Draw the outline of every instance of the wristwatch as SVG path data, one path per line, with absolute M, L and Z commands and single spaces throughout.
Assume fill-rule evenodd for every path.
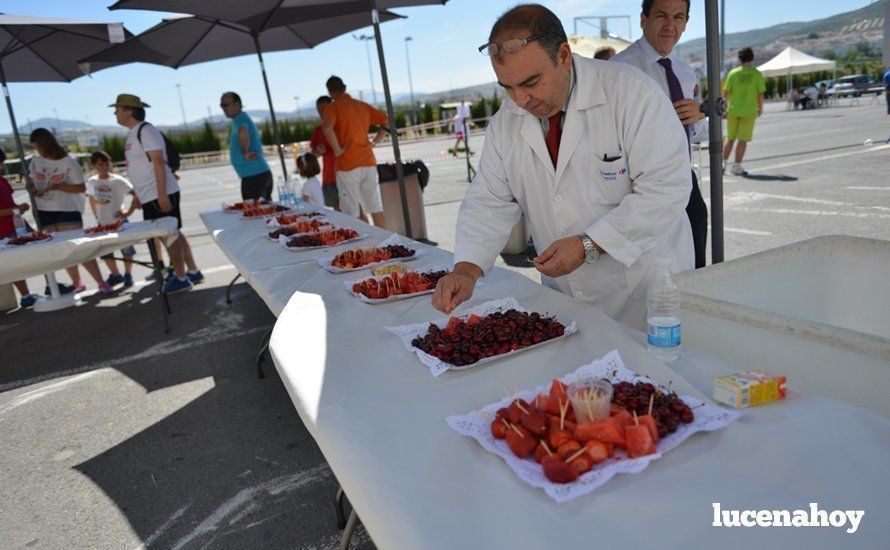
M 583 233 L 579 235 L 584 249 L 584 261 L 589 264 L 593 264 L 599 259 L 600 253 L 588 235 Z

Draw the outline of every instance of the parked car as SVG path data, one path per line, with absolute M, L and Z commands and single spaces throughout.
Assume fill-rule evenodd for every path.
M 846 76 L 838 79 L 829 92 L 840 97 L 850 96 L 859 97 L 864 94 L 874 93 L 879 96 L 882 91 L 882 86 L 872 78 L 866 75 L 856 75 Z

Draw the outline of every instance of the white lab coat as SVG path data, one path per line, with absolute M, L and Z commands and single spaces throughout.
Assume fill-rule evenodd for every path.
M 541 277 L 544 284 L 602 309 L 607 315 L 636 329 L 645 329 L 645 291 L 656 257 L 672 258 L 675 272 L 694 267 L 693 240 L 685 209 L 691 189 L 690 168 L 686 136 L 668 99 L 653 81 L 633 67 L 573 56 L 576 82 L 565 116 L 557 167 L 550 161 L 540 120 L 517 106 L 508 97 L 490 122 L 477 176 L 468 188 L 460 209 L 456 231 L 455 262 L 471 262 L 487 273 L 507 241 L 513 227 L 524 211 L 539 253 L 559 238 L 586 233 L 607 253 L 593 264 L 583 264 L 569 275 L 557 278 Z M 620 158 L 607 163 L 603 156 Z

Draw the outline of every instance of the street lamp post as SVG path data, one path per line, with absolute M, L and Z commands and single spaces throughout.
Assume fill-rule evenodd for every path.
M 300 103 L 300 97 L 298 96 L 294 96 L 295 101 L 296 105 L 296 117 L 298 121 L 300 118 L 300 106 L 299 101 Z
M 408 73 L 411 108 L 412 115 L 414 119 L 414 124 L 418 124 L 417 110 L 413 90 L 413 83 L 412 79 L 410 59 L 408 43 L 414 39 L 410 36 L 404 37 L 406 53 L 406 61 Z
M 370 40 L 375 40 L 375 36 L 359 35 L 360 36 L 353 35 L 354 39 L 361 41 L 365 43 L 367 57 L 368 61 L 369 73 L 373 102 L 376 107 L 377 101 L 376 90 L 374 82 L 373 73 L 369 43 Z
M 56 125 L 57 125 L 56 129 L 56 133 L 60 133 L 62 129 L 61 126 L 58 114 L 57 109 L 54 108 L 53 111 L 56 121 Z
M 188 129 L 186 116 L 184 108 L 184 105 L 181 92 L 181 84 L 177 83 L 176 86 L 177 91 L 180 105 L 183 125 L 183 129 L 186 130 Z

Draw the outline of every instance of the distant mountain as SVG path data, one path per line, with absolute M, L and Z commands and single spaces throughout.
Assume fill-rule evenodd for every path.
M 96 127 L 86 122 L 78 120 L 58 119 L 51 117 L 42 117 L 42 118 L 28 122 L 19 126 L 20 133 L 29 133 L 35 129 L 43 127 L 56 132 L 73 131 L 90 129 L 107 130 L 112 130 L 118 127 L 109 125 Z
M 819 55 L 826 50 L 834 50 L 840 54 L 854 47 L 857 43 L 868 42 L 881 51 L 885 7 L 888 0 L 879 0 L 859 9 L 808 22 L 789 22 L 760 29 L 727 34 L 725 38 L 726 46 L 726 57 L 730 59 L 735 57 L 735 50 L 744 46 L 751 46 L 755 51 L 755 65 L 764 62 L 789 45 L 812 55 Z M 704 58 L 706 54 L 706 43 L 703 37 L 678 44 L 676 50 L 680 56 L 692 60 Z M 801 2 L 804 11 L 806 3 Z

